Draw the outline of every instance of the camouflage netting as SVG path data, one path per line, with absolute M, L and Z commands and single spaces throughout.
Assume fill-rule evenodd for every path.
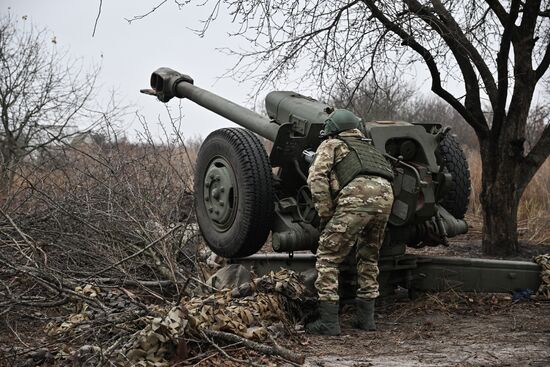
M 209 330 L 228 332 L 252 340 L 263 342 L 273 333 L 273 327 L 278 325 L 278 330 L 288 330 L 289 323 L 300 313 L 300 304 L 304 289 L 303 283 L 297 274 L 289 270 L 282 270 L 252 280 L 232 289 L 225 289 L 194 297 L 182 299 L 179 304 L 170 306 L 144 306 L 134 301 L 134 295 L 128 291 L 112 289 L 107 290 L 88 285 L 75 291 L 91 300 L 79 302 L 74 313 L 58 321 L 50 323 L 46 328 L 47 333 L 58 341 L 59 345 L 64 345 L 54 354 L 58 364 L 98 365 L 105 361 L 120 365 L 151 366 L 168 366 L 177 361 L 182 361 L 193 355 L 192 344 L 204 339 L 204 331 Z M 101 310 L 91 307 L 94 299 L 98 299 L 114 308 L 118 307 L 119 313 L 102 314 Z
M 550 254 L 546 254 L 542 255 L 534 256 L 534 261 L 541 266 L 542 270 L 541 271 L 541 284 L 537 291 L 537 297 L 539 298 L 546 299 L 550 300 Z

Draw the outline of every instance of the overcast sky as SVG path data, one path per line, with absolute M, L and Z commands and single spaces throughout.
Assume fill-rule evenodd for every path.
M 80 58 L 89 66 L 101 64 L 102 68 L 100 78 L 100 95 L 106 98 L 112 89 L 123 103 L 132 105 L 132 109 L 145 116 L 149 122 L 151 131 L 160 134 L 157 118 L 166 116 L 163 104 L 152 97 L 140 94 L 139 89 L 148 87 L 150 74 L 158 67 L 165 66 L 190 75 L 198 86 L 208 89 L 237 103 L 252 107 L 253 101 L 250 96 L 256 86 L 251 82 L 240 83 L 232 78 L 219 78 L 235 64 L 235 59 L 219 51 L 220 48 L 242 49 L 250 46 L 241 39 L 229 37 L 229 33 L 236 32 L 238 28 L 224 9 L 220 10 L 218 19 L 212 23 L 204 38 L 200 37 L 191 30 L 202 28 L 201 20 L 205 19 L 211 10 L 211 3 L 204 6 L 186 5 L 180 9 L 173 1 L 168 1 L 153 13 L 130 24 L 124 19 L 145 14 L 162 0 L 104 0 L 95 36 L 91 37 L 101 0 L 0 0 L 0 12 L 9 12 L 20 19 L 24 16 L 37 27 L 49 29 L 56 38 L 59 50 L 67 50 L 71 57 Z M 183 102 L 184 121 L 182 132 L 186 137 L 203 136 L 220 127 L 234 126 L 232 123 L 188 101 Z M 417 65 L 408 77 L 416 89 L 429 95 L 430 78 L 424 66 Z M 142 129 L 131 113 L 126 123 L 128 137 L 135 137 L 135 131 Z M 318 93 L 310 87 L 300 84 L 285 87 L 301 93 L 314 96 Z M 456 81 L 450 80 L 447 87 L 459 96 L 463 87 L 454 88 L 453 84 L 458 85 Z M 303 60 L 301 67 L 308 67 L 307 60 Z M 171 100 L 170 105 L 177 105 L 177 100 Z M 256 100 L 261 103 L 264 95 Z
M 219 19 L 214 22 L 204 38 L 199 37 L 188 28 L 201 29 L 200 19 L 204 19 L 210 9 L 204 7 L 186 6 L 180 10 L 170 1 L 147 17 L 129 24 L 124 18 L 147 13 L 158 1 L 105 0 L 94 38 L 92 34 L 100 0 L 0 0 L 0 11 L 4 13 L 9 10 L 14 17 L 28 16 L 27 20 L 40 28 L 48 28 L 56 38 L 57 46 L 63 50 L 68 49 L 70 57 L 82 58 L 86 65 L 102 64 L 100 80 L 102 94 L 107 95 L 110 90 L 115 89 L 118 95 L 124 102 L 133 104 L 133 109 L 146 116 L 153 126 L 158 115 L 165 116 L 163 105 L 152 97 L 139 94 L 139 89 L 148 87 L 150 73 L 160 66 L 167 66 L 193 77 L 196 85 L 213 91 L 238 103 L 253 105 L 248 96 L 253 90 L 253 84 L 241 83 L 229 78 L 217 80 L 223 73 L 234 64 L 234 59 L 215 50 L 222 47 L 239 47 L 239 40 L 228 37 L 228 32 L 235 30 L 228 17 L 222 12 Z M 197 135 L 205 136 L 210 132 L 222 126 L 232 126 L 230 122 L 187 101 L 184 105 L 185 120 L 183 132 L 188 138 Z M 138 123 L 128 124 L 128 136 L 134 136 L 134 131 L 139 128 Z M 158 127 L 152 126 L 152 131 L 158 131 Z M 178 104 L 174 99 L 171 104 Z

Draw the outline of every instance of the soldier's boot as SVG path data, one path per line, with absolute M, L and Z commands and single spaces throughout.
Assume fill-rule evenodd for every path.
M 356 298 L 356 317 L 353 323 L 353 327 L 364 330 L 371 331 L 376 331 L 376 326 L 374 317 L 375 303 L 375 299 L 366 299 Z
M 306 324 L 305 328 L 306 332 L 313 334 L 330 335 L 340 335 L 340 328 L 338 315 L 339 307 L 338 302 L 320 301 L 319 308 L 320 318 L 310 323 Z

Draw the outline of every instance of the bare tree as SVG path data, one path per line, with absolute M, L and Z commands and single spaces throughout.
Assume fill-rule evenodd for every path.
M 77 62 L 68 59 L 57 51 L 55 38 L 46 31 L 37 30 L 26 22 L 26 17 L 21 21 L 15 20 L 11 14 L 0 18 L 0 177 L 0 193 L 9 189 L 18 164 L 35 153 L 68 138 L 78 130 L 73 128 L 86 118 L 86 124 L 90 124 L 92 96 L 98 71 L 94 70 L 90 73 L 85 73 Z
M 306 1 L 215 0 L 206 3 L 214 6 L 211 16 L 204 21 L 205 31 L 223 8 L 227 7 L 240 27 L 236 34 L 250 42 L 251 51 L 232 53 L 239 57 L 233 76 L 245 78 L 258 77 L 260 89 L 276 80 L 292 75 L 297 70 L 305 70 L 301 80 L 305 82 L 316 80 L 321 90 L 330 95 L 334 87 L 345 83 L 358 85 L 369 75 L 388 70 L 412 74 L 420 65 L 426 69 L 431 81 L 431 90 L 450 105 L 474 130 L 479 142 L 483 167 L 481 201 L 484 213 L 483 249 L 486 254 L 503 255 L 516 253 L 518 247 L 517 212 L 519 201 L 528 183 L 550 153 L 550 127 L 545 127 L 538 140 L 529 151 L 525 151 L 526 126 L 536 88 L 548 75 L 550 60 L 550 0 L 513 0 L 505 2 L 496 0 L 423 0 L 385 1 L 366 0 Z M 311 63 L 310 68 L 300 68 L 305 59 Z
M 462 117 L 459 113 L 448 104 L 440 99 L 430 96 L 421 95 L 415 97 L 406 112 L 406 117 L 402 118 L 406 121 L 433 123 L 439 123 L 452 128 L 451 132 L 457 136 L 461 144 L 475 150 L 479 150 L 479 145 L 474 130 Z
M 349 84 L 343 84 L 336 89 L 332 98 L 334 105 L 341 108 L 348 108 L 352 110 L 365 121 L 374 120 L 389 120 L 404 119 L 414 95 L 414 88 L 409 84 L 394 76 L 384 76 L 382 80 L 371 78 L 352 89 Z
M 544 130 L 550 123 L 550 104 L 546 103 L 541 105 L 536 105 L 532 110 L 528 118 L 526 126 L 526 135 L 525 146 L 527 150 L 531 150 L 536 144 L 538 139 Z
M 394 76 L 386 77 L 381 80 L 374 78 L 367 79 L 362 84 L 351 89 L 349 85 L 344 84 L 335 91 L 331 103 L 340 108 L 348 108 L 352 110 L 365 121 L 380 120 L 399 120 L 426 123 L 439 123 L 452 128 L 452 133 L 456 135 L 462 144 L 472 149 L 479 150 L 478 142 L 474 130 L 467 124 L 459 113 L 442 100 L 416 92 L 414 85 Z M 532 135 L 535 136 L 538 130 L 535 129 Z

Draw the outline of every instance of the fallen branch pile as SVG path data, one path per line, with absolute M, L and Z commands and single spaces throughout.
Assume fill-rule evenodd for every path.
M 100 364 L 147 366 L 168 366 L 178 363 L 183 364 L 201 355 L 208 344 L 221 348 L 214 340 L 243 345 L 264 354 L 278 356 L 295 363 L 303 363 L 303 357 L 278 345 L 273 338 L 279 333 L 287 334 L 293 330 L 289 311 L 291 303 L 299 303 L 304 288 L 295 273 L 285 270 L 258 278 L 234 290 L 228 289 L 184 299 L 174 305 L 142 305 L 131 292 L 118 289 L 105 291 L 90 285 L 76 291 L 103 304 L 110 310 L 105 312 L 94 307 L 89 302 L 79 301 L 74 313 L 58 318 L 47 325 L 46 330 L 55 342 L 49 351 L 57 364 L 68 363 L 95 366 Z M 260 344 L 268 340 L 274 345 Z M 246 293 L 240 293 L 244 288 Z
M 196 364 L 207 365 L 218 357 L 235 362 L 269 364 L 263 355 L 274 355 L 294 363 L 303 361 L 301 357 L 279 346 L 274 337 L 294 331 L 289 326 L 302 290 L 295 273 L 279 273 L 255 279 L 236 289 L 218 290 L 206 282 L 218 260 L 206 251 L 193 216 L 192 183 L 193 152 L 187 150 L 180 136 L 176 133 L 174 139 L 157 146 L 149 136 L 141 144 L 130 144 L 106 137 L 93 142 L 58 147 L 22 164 L 17 170 L 13 187 L 0 192 L 0 354 L 0 365 L 76 365 L 80 366 L 117 365 L 159 366 Z M 255 357 L 247 354 L 249 350 L 257 351 Z

